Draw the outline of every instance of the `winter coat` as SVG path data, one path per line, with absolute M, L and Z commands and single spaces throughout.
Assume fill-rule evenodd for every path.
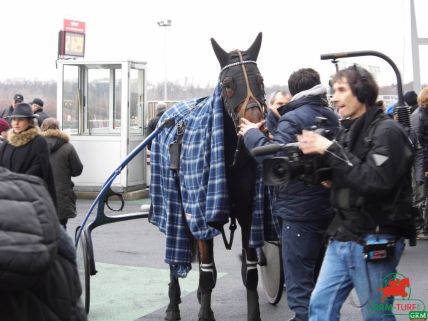
M 13 118 L 7 117 L 12 115 L 14 109 L 13 106 L 8 106 L 10 107 L 5 108 L 0 115 L 0 118 L 4 118 L 9 124 L 10 125 L 11 123 L 11 119 Z
M 87 321 L 84 309 L 80 301 L 81 287 L 77 271 L 75 250 L 71 240 L 59 225 L 54 205 L 51 200 L 42 180 L 34 176 L 14 173 L 4 168 L 0 168 L 0 320 L 16 321 Z
M 76 196 L 73 190 L 74 185 L 71 179 L 71 177 L 79 176 L 82 172 L 83 166 L 75 149 L 71 143 L 69 143 L 69 136 L 60 130 L 54 129 L 50 129 L 42 133 L 48 144 L 50 152 L 50 162 L 52 167 L 56 190 L 56 194 L 58 202 L 58 216 L 60 220 L 68 218 L 72 218 L 76 216 Z
M 428 109 L 426 108 L 418 107 L 411 115 L 411 125 L 414 130 L 417 134 L 420 144 L 422 145 L 424 157 L 424 170 L 428 172 Z
M 308 185 L 295 179 L 286 185 L 276 186 L 274 192 L 272 206 L 273 214 L 291 221 L 305 221 L 330 220 L 333 216 L 333 212 L 329 200 L 329 190 L 319 183 L 314 185 Z M 286 105 L 286 112 L 281 115 L 276 130 L 274 134 L 272 143 L 281 144 L 293 143 L 297 141 L 297 134 L 300 134 L 303 129 L 310 129 L 315 123 L 316 117 L 321 116 L 327 118 L 326 127 L 333 131 L 337 131 L 338 125 L 338 118 L 331 109 L 325 106 L 320 96 L 311 96 L 302 98 L 292 101 Z M 256 129 L 251 129 L 244 135 L 244 140 L 246 147 L 250 150 L 258 146 L 262 146 L 270 144 L 265 135 Z M 256 157 L 257 161 L 261 162 L 265 158 L 270 158 L 274 156 L 286 156 L 284 155 L 270 155 L 266 157 Z
M 411 168 L 413 161 L 413 148 L 405 131 L 399 123 L 385 116 L 380 108 L 370 107 L 367 112 L 353 122 L 349 128 L 344 127 L 337 137 L 335 142 L 329 147 L 323 157 L 332 169 L 333 175 L 331 194 L 331 201 L 336 210 L 337 214 L 334 221 L 329 229 L 329 234 L 338 241 L 356 241 L 363 235 L 377 232 L 409 237 L 411 225 L 412 188 L 411 183 Z
M 47 142 L 40 134 L 40 129 L 37 127 L 29 127 L 28 129 L 18 134 L 13 132 L 13 130 L 8 130 L 7 142 L 0 145 L 0 166 L 4 167 L 14 172 L 32 175 L 40 177 L 45 181 L 48 190 L 55 204 L 56 202 L 55 184 L 51 166 L 49 159 L 49 152 Z
M 147 132 L 146 137 L 150 135 L 156 128 L 159 121 L 161 117 L 164 113 L 164 111 L 157 113 L 155 117 L 150 120 L 147 127 Z M 150 141 L 147 145 L 147 149 L 150 150 L 151 150 L 151 146 L 152 142 Z
M 39 109 L 34 112 L 34 113 L 37 117 L 38 126 L 41 127 L 42 124 L 45 119 L 49 117 L 43 110 L 44 109 Z

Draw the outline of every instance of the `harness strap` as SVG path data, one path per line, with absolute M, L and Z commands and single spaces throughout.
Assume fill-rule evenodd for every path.
M 231 67 L 236 66 L 241 64 L 245 64 L 249 63 L 256 64 L 257 66 L 257 62 L 252 60 L 242 60 L 241 58 L 241 61 L 229 64 L 225 66 L 221 69 L 220 74 L 225 70 Z
M 256 102 L 261 112 L 263 112 L 263 109 L 257 98 L 254 95 L 250 87 L 248 77 L 243 61 L 242 53 L 239 50 L 238 52 L 245 80 L 245 82 L 247 90 L 247 94 L 243 104 L 242 104 L 239 112 L 240 118 L 243 118 L 245 114 L 246 109 L 250 99 L 251 97 Z
M 234 237 L 234 233 L 237 227 L 236 221 L 236 217 L 234 216 L 232 216 L 229 228 L 230 232 L 230 239 L 228 243 L 227 239 L 223 225 L 221 228 L 221 232 L 223 240 L 224 243 L 227 250 L 231 250 L 233 242 Z

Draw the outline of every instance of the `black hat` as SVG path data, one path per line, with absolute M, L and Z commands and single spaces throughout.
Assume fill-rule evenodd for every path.
M 39 98 L 34 98 L 32 102 L 28 103 L 31 104 L 29 105 L 36 104 L 41 107 L 43 107 L 44 103 L 43 100 L 42 100 Z
M 36 118 L 37 116 L 33 114 L 32 110 L 30 105 L 26 103 L 20 103 L 15 106 L 15 107 L 12 114 L 9 116 L 6 117 L 11 118 Z
M 14 97 L 14 101 L 17 102 L 23 102 L 24 100 L 24 99 L 23 95 L 19 94 L 15 94 Z

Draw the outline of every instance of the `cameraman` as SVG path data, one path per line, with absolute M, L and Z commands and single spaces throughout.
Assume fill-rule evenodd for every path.
M 308 319 L 308 309 L 310 296 L 314 286 L 317 273 L 317 264 L 324 251 L 323 240 L 325 232 L 333 217 L 333 212 L 329 200 L 329 190 L 320 184 L 309 185 L 297 180 L 293 180 L 286 186 L 275 186 L 272 204 L 272 211 L 281 221 L 282 254 L 288 305 L 295 314 L 294 320 L 302 321 Z M 309 67 L 295 72 L 288 78 L 288 87 L 292 97 L 289 103 L 279 108 L 280 116 L 276 130 L 273 134 L 272 143 L 286 144 L 296 142 L 298 134 L 304 129 L 311 128 L 315 123 L 316 117 L 321 116 L 327 118 L 326 127 L 336 130 L 338 126 L 338 118 L 331 109 L 327 107 L 326 90 L 321 84 L 319 73 Z M 265 135 L 258 130 L 262 123 L 254 124 L 243 118 L 240 133 L 244 138 L 245 145 L 250 150 L 256 147 L 270 144 Z M 257 161 L 261 161 L 264 157 L 256 157 Z
M 305 130 L 298 138 L 299 146 L 304 154 L 316 153 L 321 154 L 333 172 L 331 187 L 331 199 L 336 215 L 328 231 L 330 239 L 316 286 L 312 294 L 310 303 L 309 320 L 314 321 L 326 320 L 331 321 L 339 320 L 341 307 L 351 290 L 355 288 L 361 306 L 364 320 L 396 320 L 390 311 L 383 311 L 373 307 L 393 304 L 393 297 L 389 297 L 382 303 L 382 293 L 378 291 L 385 285 L 383 281 L 385 277 L 395 272 L 404 248 L 404 237 L 412 237 L 412 224 L 411 211 L 412 199 L 411 182 L 412 148 L 405 132 L 399 123 L 385 116 L 375 104 L 378 93 L 378 86 L 370 73 L 360 67 L 354 65 L 337 73 L 333 78 L 334 95 L 332 99 L 340 116 L 348 121 L 342 121 L 343 128 L 334 142 L 316 133 Z

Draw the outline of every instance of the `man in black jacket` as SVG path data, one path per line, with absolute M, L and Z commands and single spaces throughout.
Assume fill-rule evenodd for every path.
M 339 114 L 342 118 L 343 129 L 334 142 L 312 131 L 304 131 L 299 137 L 299 147 L 305 154 L 320 153 L 333 172 L 332 181 L 324 183 L 331 186 L 331 200 L 336 212 L 335 218 L 329 229 L 330 240 L 317 283 L 311 297 L 309 316 L 310 321 L 339 321 L 341 306 L 352 289 L 356 290 L 360 303 L 364 320 L 395 320 L 393 313 L 388 307 L 392 307 L 393 297 L 384 294 L 380 291 L 395 275 L 397 266 L 404 248 L 404 238 L 412 236 L 412 222 L 411 207 L 412 203 L 411 170 L 413 158 L 412 147 L 404 130 L 398 122 L 387 118 L 375 104 L 378 93 L 378 87 L 371 74 L 364 69 L 355 65 L 336 73 L 333 79 L 334 94 L 332 99 Z
M 161 101 L 157 103 L 155 111 L 156 111 L 156 115 L 149 121 L 147 128 L 147 132 L 146 137 L 150 135 L 156 128 L 160 118 L 166 110 L 167 106 L 165 102 Z M 151 148 L 151 141 L 150 141 L 147 146 L 148 150 L 152 149 Z
M 49 117 L 43 110 L 44 102 L 39 98 L 34 98 L 32 102 L 28 103 L 31 105 L 32 111 L 37 117 L 38 126 L 41 127 L 42 124 L 45 119 Z
M 17 104 L 22 103 L 24 99 L 23 95 L 19 94 L 15 94 L 12 101 L 12 104 L 8 107 L 3 110 L 0 115 L 0 118 L 6 119 L 8 122 L 10 126 L 11 123 L 11 118 L 8 117 L 11 116 Z
M 329 199 L 330 190 L 318 183 L 310 184 L 296 178 L 290 179 L 289 183 L 274 187 L 272 201 L 272 214 L 276 216 L 281 223 L 281 234 L 282 256 L 288 305 L 295 314 L 293 321 L 307 321 L 309 301 L 319 271 L 319 267 L 325 247 L 323 241 L 325 232 L 333 217 L 333 211 Z M 326 119 L 325 127 L 334 133 L 338 130 L 338 116 L 326 105 L 326 88 L 321 85 L 319 73 L 311 68 L 302 68 L 291 74 L 288 80 L 289 91 L 293 96 L 288 103 L 278 108 L 280 116 L 273 137 L 272 142 L 282 144 L 295 143 L 301 131 L 316 125 L 316 117 L 322 117 Z M 245 146 L 250 150 L 256 147 L 270 145 L 271 141 L 258 129 L 261 123 L 254 124 L 243 118 L 239 133 L 243 135 Z M 260 162 L 267 157 L 273 157 L 269 155 L 255 158 Z M 274 156 L 285 156 L 279 153 Z
M 14 173 L 0 166 L 0 320 L 21 321 L 86 321 L 87 317 L 80 300 L 81 288 L 76 263 L 76 255 L 73 243 L 64 230 L 58 223 L 55 207 L 41 179 L 34 176 Z

